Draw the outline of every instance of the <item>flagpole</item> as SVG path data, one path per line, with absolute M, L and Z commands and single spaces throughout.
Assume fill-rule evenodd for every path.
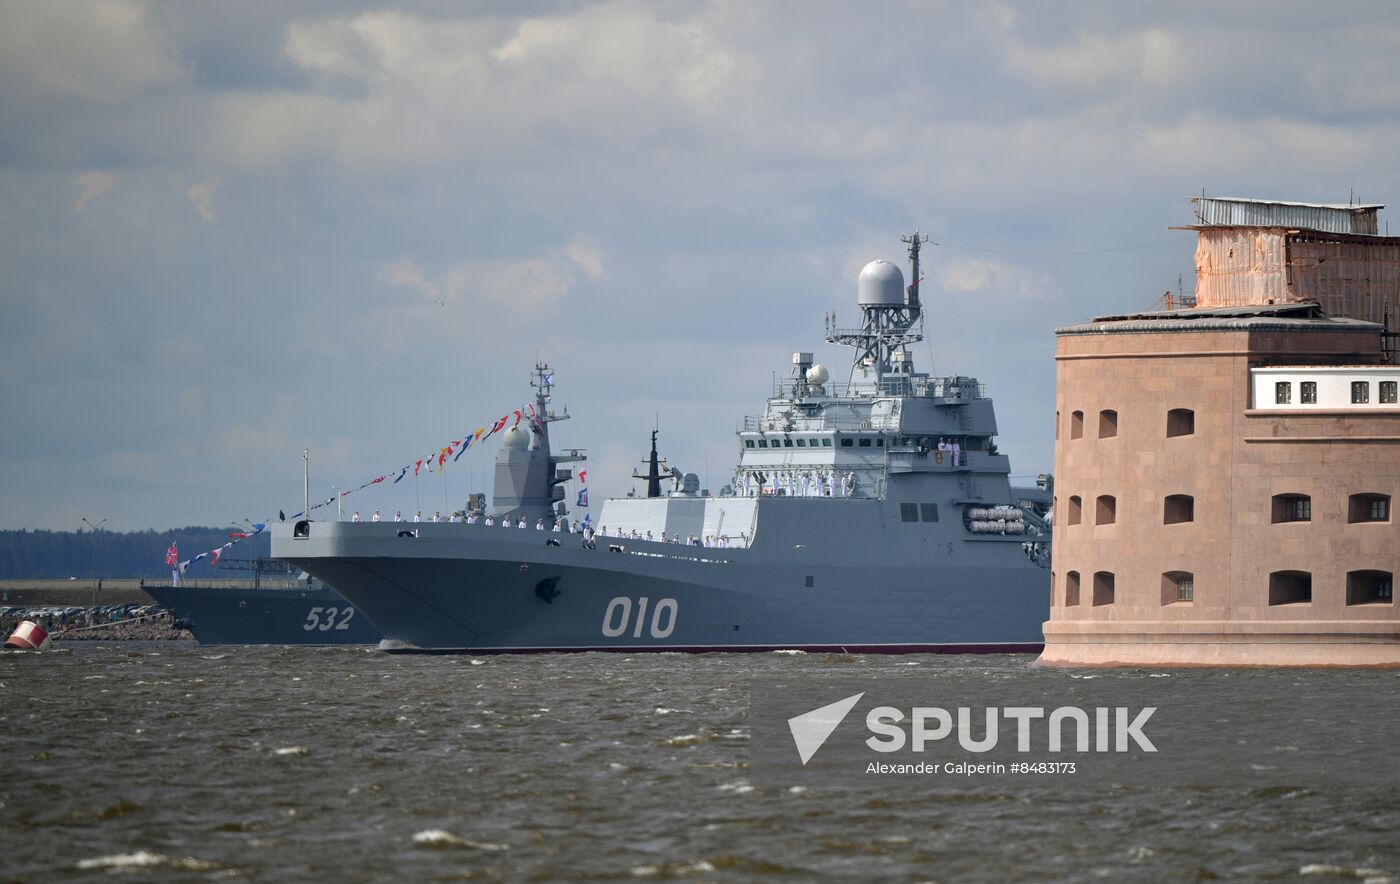
M 303 518 L 310 520 L 309 491 L 310 486 L 309 473 L 309 447 L 305 447 L 303 455 L 304 459 L 304 499 Z

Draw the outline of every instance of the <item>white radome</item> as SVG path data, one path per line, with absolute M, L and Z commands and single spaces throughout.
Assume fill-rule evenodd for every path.
M 886 306 L 901 305 L 905 303 L 905 286 L 902 272 L 898 266 L 883 260 L 876 260 L 867 264 L 861 271 L 858 281 L 858 303 L 862 306 Z
M 829 378 L 829 373 L 824 365 L 818 363 L 810 367 L 806 373 L 806 379 L 808 384 L 814 386 L 820 386 L 826 383 Z
M 530 441 L 530 435 L 528 431 L 518 426 L 514 426 L 504 431 L 504 445 L 508 448 L 515 450 L 524 450 L 528 448 Z

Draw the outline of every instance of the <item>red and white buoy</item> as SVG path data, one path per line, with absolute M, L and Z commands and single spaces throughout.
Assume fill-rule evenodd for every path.
M 48 633 L 32 621 L 25 620 L 21 622 L 5 642 L 5 648 L 25 650 L 49 650 L 53 645 Z

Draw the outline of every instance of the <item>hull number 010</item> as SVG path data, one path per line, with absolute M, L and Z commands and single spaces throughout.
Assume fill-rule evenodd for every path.
M 659 599 L 651 609 L 648 623 L 649 597 L 641 597 L 634 602 L 630 597 L 615 597 L 608 603 L 602 623 L 602 635 L 610 638 L 621 637 L 630 633 L 632 638 L 642 638 L 645 630 L 649 627 L 648 635 L 652 638 L 661 639 L 668 638 L 672 633 L 676 624 L 678 604 L 674 598 Z

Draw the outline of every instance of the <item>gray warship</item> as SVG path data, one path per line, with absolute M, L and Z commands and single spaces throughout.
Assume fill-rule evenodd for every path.
M 696 475 L 662 471 L 653 440 L 645 495 L 605 500 L 593 536 L 545 528 L 568 521 L 563 489 L 580 454 L 552 452 L 549 425 L 569 416 L 553 412 L 553 371 L 538 363 L 532 381 L 539 421 L 507 430 L 496 462 L 491 507 L 472 523 L 401 524 L 301 521 L 273 526 L 272 553 L 334 586 L 383 633 L 386 650 L 429 652 L 649 651 L 1039 652 L 1049 606 L 1050 476 L 1033 489 L 1012 489 L 1009 458 L 997 451 L 994 404 L 973 376 L 936 377 L 916 371 L 909 345 L 922 340 L 918 233 L 907 237 L 913 282 L 906 286 L 899 267 L 883 260 L 869 263 L 858 277 L 859 327 L 843 328 L 828 314 L 826 341 L 855 349 L 848 380 L 837 385 L 809 353 L 793 354 L 791 378 L 776 384 L 761 414 L 745 418 L 737 434 L 738 460 L 730 482 L 715 495 L 700 490 Z

